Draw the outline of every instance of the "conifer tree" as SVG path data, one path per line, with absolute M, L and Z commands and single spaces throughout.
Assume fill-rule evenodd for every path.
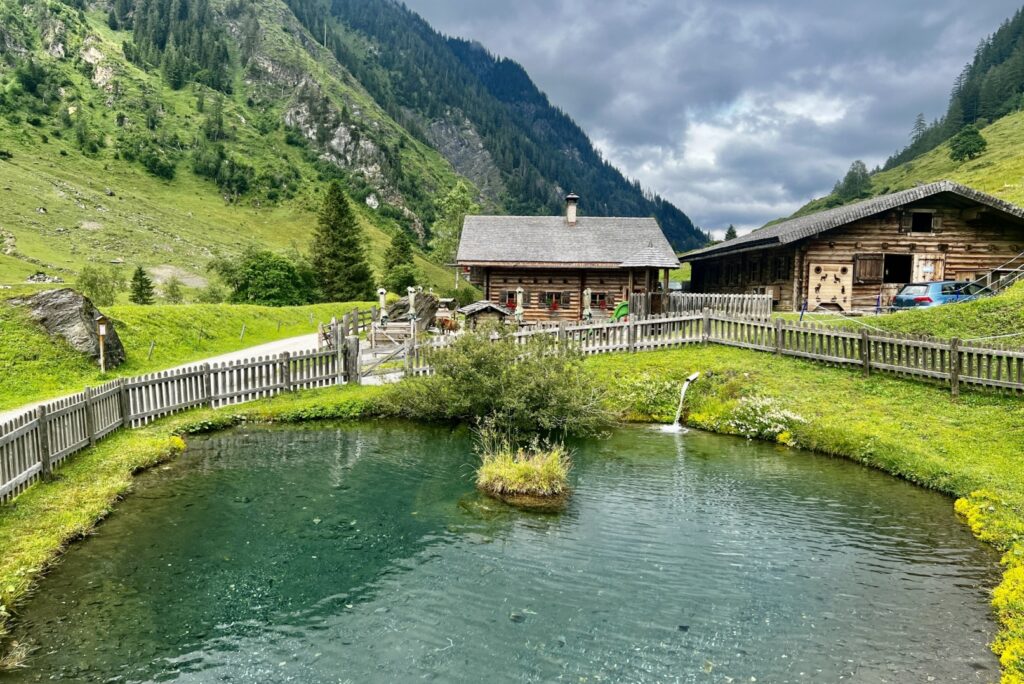
M 173 275 L 164 285 L 163 289 L 164 299 L 171 304 L 180 304 L 184 301 L 183 286 L 182 281 Z
M 737 238 L 737 232 L 734 226 L 730 224 L 727 229 L 725 233 L 724 240 L 728 241 Z
M 129 298 L 132 303 L 142 305 L 148 305 L 154 303 L 154 286 L 152 281 L 141 266 L 138 266 L 134 272 L 131 280 Z
M 354 211 L 339 182 L 334 181 L 329 186 L 320 213 L 317 227 L 311 246 L 311 263 L 317 279 L 318 288 L 324 301 L 368 301 L 374 298 L 374 285 L 371 271 L 366 259 L 363 244 L 363 235 Z

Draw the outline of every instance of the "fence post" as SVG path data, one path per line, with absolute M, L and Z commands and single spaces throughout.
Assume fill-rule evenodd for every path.
M 85 419 L 85 425 L 88 439 L 90 445 L 96 445 L 96 437 L 95 420 L 93 398 L 93 392 L 92 388 L 86 387 L 84 391 Z
M 209 363 L 205 363 L 201 366 L 202 372 L 202 378 L 205 403 L 208 408 L 212 408 L 214 400 L 213 392 L 211 367 Z
M 627 347 L 629 352 L 631 353 L 635 352 L 636 342 L 636 323 L 634 315 L 630 314 L 627 319 Z
M 360 365 L 360 341 L 358 335 L 352 335 L 346 338 L 345 351 L 345 373 L 348 384 L 361 384 Z
M 776 355 L 781 355 L 783 346 L 783 321 L 781 318 L 777 318 L 775 322 L 775 351 Z
M 281 391 L 288 392 L 292 391 L 290 368 L 290 353 L 287 351 L 283 351 L 279 357 L 279 372 L 281 387 Z
M 42 479 L 49 482 L 52 478 L 52 473 L 51 456 L 49 434 L 49 424 L 46 405 L 40 405 L 37 410 L 37 418 L 38 442 L 40 455 Z
M 870 342 L 869 333 L 866 328 L 862 328 L 861 333 L 861 338 L 860 347 L 862 366 L 862 373 L 864 377 L 868 377 L 870 374 Z
M 336 357 L 337 369 L 336 384 L 340 385 L 344 383 L 345 363 L 345 352 L 343 344 L 342 327 L 344 319 L 341 321 L 335 321 L 332 327 L 332 339 L 334 350 Z
M 413 369 L 413 356 L 416 351 L 411 338 L 406 338 L 403 342 L 404 347 L 405 375 L 410 376 Z
M 708 308 L 704 308 L 702 314 L 703 319 L 702 324 L 702 337 L 701 341 L 704 343 L 709 343 L 711 336 L 711 310 Z
M 129 390 L 126 379 L 123 378 L 119 380 L 119 386 L 118 391 L 121 416 L 122 421 L 121 424 L 124 427 L 131 428 L 131 411 Z
M 950 342 L 950 357 L 949 361 L 950 371 L 951 393 L 953 398 L 958 398 L 959 394 L 960 362 L 959 356 L 960 338 L 953 338 Z
M 558 329 L 556 333 L 557 339 L 560 343 L 564 343 L 566 339 L 567 334 L 566 329 L 567 325 L 566 321 L 560 321 L 558 325 Z

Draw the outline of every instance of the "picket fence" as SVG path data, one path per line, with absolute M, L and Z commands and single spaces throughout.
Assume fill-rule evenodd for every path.
M 48 477 L 69 456 L 97 442 L 121 427 L 136 428 L 162 417 L 197 407 L 216 408 L 273 396 L 280 393 L 359 381 L 359 340 L 356 333 L 372 324 L 372 316 L 352 311 L 333 327 L 333 339 L 330 348 L 185 367 L 180 369 L 115 380 L 39 406 L 0 425 L 0 503 L 16 496 L 37 480 Z
M 663 293 L 637 293 L 630 296 L 629 310 L 633 318 L 644 318 L 654 315 L 700 313 L 706 308 L 718 313 L 767 319 L 771 318 L 773 307 L 772 295 L 699 293 L 688 293 L 674 292 L 667 295 Z

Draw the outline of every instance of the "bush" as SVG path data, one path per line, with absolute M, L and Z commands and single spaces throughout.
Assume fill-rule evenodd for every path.
M 725 423 L 727 431 L 752 439 L 776 440 L 788 443 L 792 441 L 790 437 L 793 426 L 806 422 L 802 417 L 782 408 L 771 398 L 754 396 L 741 398 Z
M 306 304 L 313 301 L 313 281 L 307 267 L 293 259 L 265 250 L 250 247 L 237 257 L 215 259 L 208 268 L 218 275 L 233 290 L 230 297 L 231 303 L 275 306 L 289 306 Z
M 595 378 L 582 365 L 582 355 L 573 349 L 560 347 L 551 338 L 540 338 L 523 347 L 507 337 L 491 341 L 485 333 L 461 335 L 450 347 L 428 354 L 428 361 L 434 369 L 434 375 L 408 379 L 393 387 L 390 397 L 393 411 L 399 415 L 422 420 L 445 421 L 486 421 L 489 426 L 506 434 L 526 435 L 541 434 L 591 435 L 601 433 L 611 422 L 610 414 L 603 406 L 603 392 Z
M 477 472 L 476 481 L 477 487 L 487 493 L 499 496 L 519 496 L 556 497 L 565 494 L 568 489 L 568 473 L 572 465 L 568 453 L 563 444 L 543 444 L 536 438 L 526 446 L 516 446 L 510 438 L 501 436 L 492 428 L 485 428 L 480 431 L 478 449 L 482 464 Z

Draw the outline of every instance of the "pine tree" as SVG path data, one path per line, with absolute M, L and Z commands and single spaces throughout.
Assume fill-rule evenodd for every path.
M 925 117 L 923 113 L 919 113 L 916 118 L 912 130 L 911 139 L 914 143 L 918 142 L 927 131 L 927 125 Z
M 737 236 L 737 232 L 734 225 L 730 224 L 727 229 L 725 233 L 724 240 L 727 241 L 735 239 Z
M 131 280 L 129 298 L 132 303 L 140 305 L 148 305 L 154 303 L 154 287 L 152 281 L 141 266 L 138 266 L 134 272 Z
M 846 175 L 841 182 L 837 183 L 834 191 L 840 200 L 844 202 L 867 197 L 871 194 L 871 178 L 864 161 L 858 160 L 852 163 Z
M 374 297 L 374 285 L 370 268 L 366 260 L 363 244 L 363 235 L 354 211 L 339 182 L 334 180 L 329 186 L 320 212 L 318 224 L 311 246 L 311 262 L 318 281 L 319 290 L 324 301 L 344 302 L 349 301 L 368 301 Z

